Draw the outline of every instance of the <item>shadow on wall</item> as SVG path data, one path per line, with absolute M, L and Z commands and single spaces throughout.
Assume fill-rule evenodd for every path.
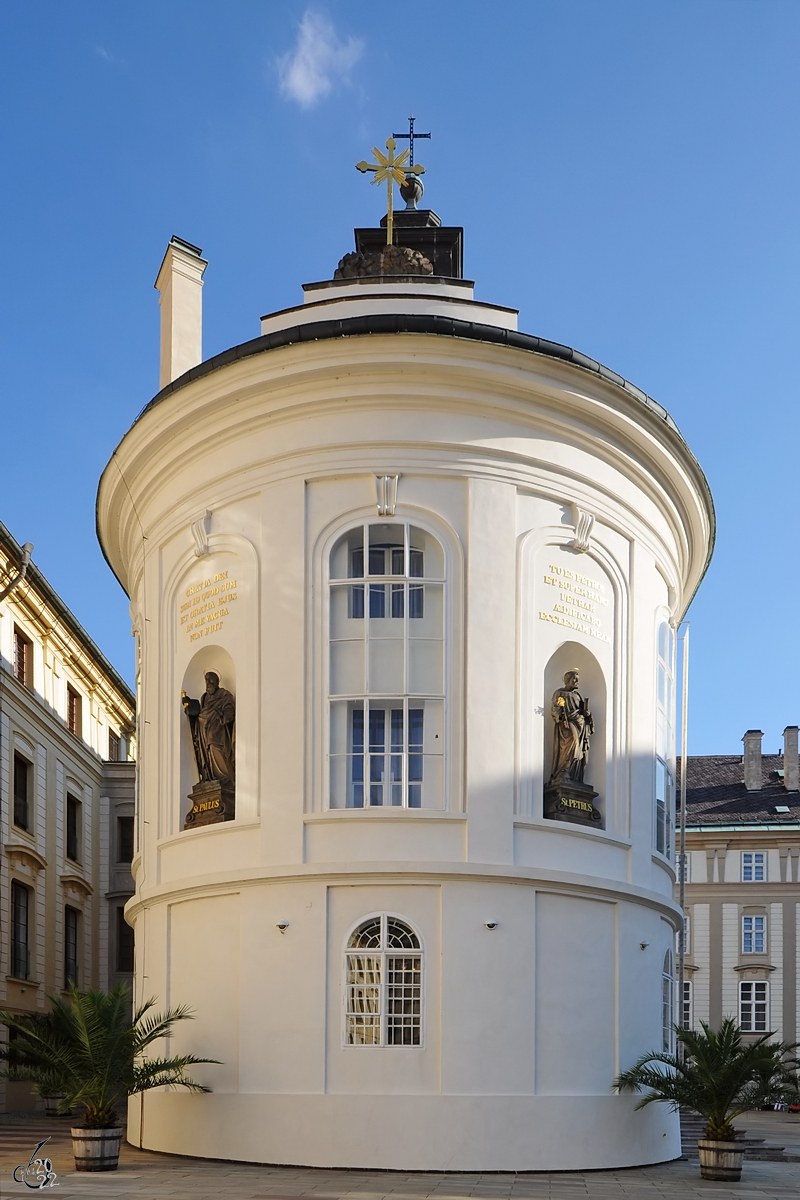
M 606 767 L 607 759 L 607 700 L 605 679 L 599 662 L 585 646 L 575 642 L 564 642 L 546 664 L 544 677 L 545 737 L 543 768 L 543 785 L 547 784 L 552 770 L 554 747 L 554 724 L 550 716 L 550 705 L 553 694 L 563 685 L 565 672 L 575 669 L 580 673 L 579 692 L 588 701 L 594 724 L 594 733 L 591 737 L 589 759 L 585 782 L 593 786 L 598 795 L 595 805 L 603 815 L 603 828 L 607 822 L 607 806 L 608 784 Z M 537 809 L 541 812 L 542 797 L 539 795 Z
M 219 677 L 220 686 L 236 695 L 236 671 L 230 654 L 219 646 L 207 645 L 198 651 L 187 666 L 181 686 L 181 691 L 185 691 L 191 698 L 200 699 L 205 691 L 205 672 L 214 671 Z M 188 794 L 199 779 L 188 720 L 183 712 L 180 695 L 175 698 L 176 719 L 180 722 L 180 813 L 178 828 L 182 828 L 192 803 Z

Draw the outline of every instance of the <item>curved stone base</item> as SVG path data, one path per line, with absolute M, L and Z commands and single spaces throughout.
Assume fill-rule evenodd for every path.
M 606 1169 L 654 1164 L 680 1157 L 681 1150 L 678 1117 L 659 1104 L 636 1112 L 636 1096 L 509 1096 L 184 1094 L 153 1092 L 144 1095 L 144 1124 L 140 1134 L 141 1097 L 132 1097 L 129 1108 L 128 1140 L 151 1150 L 201 1157 L 313 1167 L 441 1171 L 544 1171 Z

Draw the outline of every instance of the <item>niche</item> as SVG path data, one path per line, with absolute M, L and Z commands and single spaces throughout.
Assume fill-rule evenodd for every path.
M 219 646 L 207 645 L 197 652 L 188 665 L 183 678 L 180 696 L 176 698 L 179 724 L 181 813 L 183 828 L 196 828 L 203 825 L 235 819 L 235 720 L 227 721 L 233 715 L 236 692 L 236 673 L 231 655 Z M 234 698 L 233 704 L 225 698 L 225 706 L 219 708 L 219 720 L 206 724 L 197 720 L 207 685 L 205 677 L 207 672 L 214 672 L 219 678 L 219 689 Z
M 551 657 L 546 666 L 544 676 L 544 756 L 543 765 L 544 795 L 544 816 L 549 819 L 584 825 L 598 829 L 605 828 L 607 699 L 605 678 L 601 667 L 594 655 L 582 644 L 570 641 L 562 644 Z M 568 779 L 563 773 L 559 779 L 553 780 L 556 725 L 551 715 L 551 706 L 555 692 L 564 686 L 564 675 L 573 669 L 579 672 L 578 691 L 588 705 L 595 731 L 589 737 L 589 752 L 582 782 Z

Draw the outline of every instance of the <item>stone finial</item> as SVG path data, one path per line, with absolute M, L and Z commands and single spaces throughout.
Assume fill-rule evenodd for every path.
M 385 245 L 380 250 L 365 252 L 355 252 L 345 255 L 340 261 L 334 275 L 335 280 L 367 277 L 386 276 L 433 275 L 433 265 L 421 252 L 403 246 Z
M 763 732 L 759 730 L 749 730 L 743 735 L 744 751 L 744 781 L 747 791 L 762 790 L 762 751 L 761 744 L 763 736 Z

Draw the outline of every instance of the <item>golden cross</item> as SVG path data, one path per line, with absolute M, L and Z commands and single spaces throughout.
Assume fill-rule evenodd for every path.
M 376 163 L 362 161 L 356 164 L 356 168 L 363 173 L 374 172 L 373 184 L 386 182 L 388 191 L 387 212 L 387 245 L 393 244 L 393 186 L 396 182 L 400 187 L 405 183 L 407 174 L 420 175 L 426 172 L 424 166 L 414 165 L 407 165 L 410 155 L 409 149 L 404 149 L 395 157 L 396 142 L 391 136 L 386 143 L 388 155 L 383 154 L 378 148 L 372 148 Z

